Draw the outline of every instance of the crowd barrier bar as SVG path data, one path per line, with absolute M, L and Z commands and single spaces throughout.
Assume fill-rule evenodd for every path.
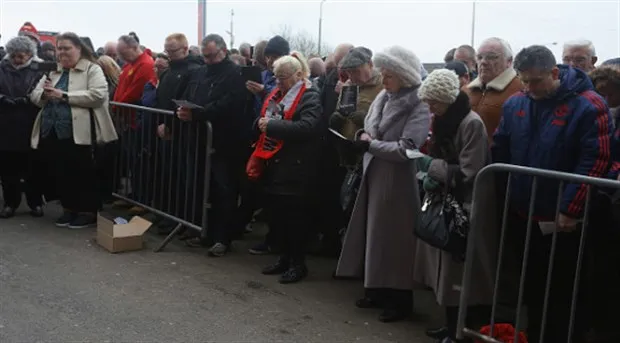
M 569 343 L 574 329 L 575 315 L 580 279 L 580 272 L 582 267 L 592 194 L 592 187 L 620 190 L 620 182 L 613 180 L 586 176 L 556 171 L 539 169 L 509 164 L 491 164 L 482 169 L 478 174 L 474 183 L 471 222 L 462 281 L 457 326 L 457 339 L 462 339 L 466 336 L 485 342 L 494 343 L 503 343 L 494 339 L 494 327 L 498 302 L 498 295 L 500 278 L 505 242 L 507 222 L 510 201 L 511 179 L 512 174 L 524 174 L 532 177 L 531 190 L 523 259 L 520 274 L 518 295 L 516 309 L 514 342 L 519 342 L 518 335 L 521 330 L 521 316 L 524 293 L 525 276 L 527 267 L 532 227 L 532 219 L 538 186 L 539 178 L 553 179 L 560 182 L 556 210 L 556 219 L 559 213 L 563 189 L 566 183 L 577 183 L 587 185 L 586 200 L 583 221 L 579 243 L 570 311 L 569 327 L 567 329 Z M 485 218 L 481 214 L 489 209 L 479 208 L 476 203 L 485 196 L 483 184 L 494 182 L 493 175 L 501 172 L 508 174 L 504 204 L 495 280 L 490 322 L 490 335 L 484 335 L 474 329 L 466 327 L 466 322 L 469 290 L 472 286 L 472 264 L 476 249 L 475 245 L 479 222 Z M 554 318 L 547 318 L 547 313 L 554 259 L 550 257 L 544 297 L 540 337 L 534 338 L 542 342 L 544 337 L 547 321 Z M 557 229 L 552 235 L 550 256 L 554 257 L 556 252 L 557 236 Z
M 202 238 L 207 235 L 211 166 L 213 130 L 210 122 L 182 122 L 175 119 L 175 112 L 130 104 L 114 102 L 110 102 L 111 114 L 118 132 L 120 144 L 115 160 L 113 189 L 112 196 L 134 206 L 138 206 L 160 217 L 176 223 L 175 227 L 153 251 L 161 252 L 167 245 L 184 227 L 199 231 Z M 168 129 L 180 135 L 180 140 L 173 137 L 169 140 L 163 140 L 156 135 L 157 126 L 164 121 L 171 124 Z M 204 168 L 200 168 L 199 150 L 204 150 Z M 122 178 L 126 181 L 121 195 L 119 184 Z M 135 194 L 129 195 L 127 182 L 131 182 L 131 191 Z M 203 185 L 198 190 L 200 173 L 202 177 Z M 204 142 L 202 139 L 200 126 L 204 127 Z M 206 143 L 205 149 L 200 148 L 201 141 Z M 193 164 L 189 161 L 193 151 Z M 201 213 L 197 216 L 197 208 Z M 199 193 L 203 194 L 198 200 Z M 165 145 L 170 145 L 168 150 Z

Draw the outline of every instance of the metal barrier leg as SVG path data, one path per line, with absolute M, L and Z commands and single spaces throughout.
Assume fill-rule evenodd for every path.
M 175 227 L 171 233 L 166 237 L 158 247 L 154 249 L 154 252 L 161 252 L 169 243 L 179 232 L 182 228 L 184 226 L 180 223 L 175 226 Z
M 521 326 L 521 315 L 526 277 L 530 249 L 533 214 L 535 207 L 538 183 L 538 177 L 534 176 L 533 179 L 528 214 L 528 218 L 525 242 L 523 262 L 522 263 L 522 267 L 519 284 L 519 288 L 517 304 L 517 309 L 515 321 L 515 332 L 513 340 L 515 342 L 519 342 L 519 334 Z

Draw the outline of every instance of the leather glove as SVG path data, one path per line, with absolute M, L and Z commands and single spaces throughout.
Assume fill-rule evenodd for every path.
M 11 106 L 17 105 L 16 104 L 16 102 L 12 99 L 6 96 L 5 96 L 1 98 L 0 99 L 0 104 Z
M 361 140 L 357 140 L 352 142 L 357 151 L 363 152 L 367 152 L 369 149 L 370 143 L 369 141 Z
M 438 190 L 441 185 L 441 184 L 433 179 L 427 175 L 427 176 L 424 177 L 423 184 L 423 188 L 425 192 L 432 192 Z
M 416 160 L 418 171 L 424 172 L 428 172 L 428 170 L 433 159 L 433 158 L 429 156 L 425 156 L 417 159 Z
M 29 98 L 25 97 L 20 97 L 13 99 L 13 100 L 16 105 L 25 105 L 30 104 L 30 102 Z

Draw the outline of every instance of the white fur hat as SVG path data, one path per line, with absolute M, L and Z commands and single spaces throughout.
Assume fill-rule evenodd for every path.
M 375 54 L 373 61 L 374 66 L 379 70 L 386 69 L 391 71 L 398 75 L 408 86 L 415 87 L 421 84 L 421 77 L 420 73 L 422 68 L 422 64 L 417 56 L 411 51 L 399 46 L 392 46 L 381 52 Z
M 432 100 L 447 104 L 451 104 L 455 102 L 460 91 L 460 85 L 458 77 L 454 71 L 446 69 L 436 69 L 429 74 L 420 87 L 418 94 L 421 100 Z

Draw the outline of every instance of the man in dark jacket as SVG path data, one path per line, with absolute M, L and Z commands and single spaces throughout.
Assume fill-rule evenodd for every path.
M 340 249 L 340 241 L 338 233 L 346 224 L 340 202 L 340 191 L 346 171 L 341 167 L 338 152 L 329 136 L 328 129 L 330 118 L 336 110 L 340 90 L 345 80 L 340 79 L 340 69 L 336 67 L 325 75 L 320 77 L 317 83 L 320 90 L 321 103 L 323 110 L 321 121 L 321 127 L 324 137 L 322 141 L 321 157 L 319 164 L 321 178 L 318 187 L 322 190 L 318 192 L 320 200 L 316 202 L 319 206 L 316 211 L 317 215 L 315 226 L 321 235 L 320 253 L 332 256 L 338 256 Z M 350 44 L 340 44 L 336 48 L 332 58 L 337 66 L 354 46 Z
M 204 63 L 201 57 L 190 55 L 188 39 L 182 34 L 172 34 L 166 38 L 164 48 L 169 60 L 169 68 L 162 73 L 157 87 L 154 108 L 166 110 L 176 110 L 176 106 L 173 100 L 182 99 L 192 74 L 198 70 Z M 160 153 L 157 169 L 164 178 L 163 187 L 160 191 L 162 195 L 163 204 L 158 204 L 158 208 L 192 222 L 195 218 L 184 218 L 185 211 L 184 206 L 178 206 L 179 211 L 177 211 L 176 198 L 183 199 L 184 197 L 176 197 L 183 194 L 182 190 L 171 184 L 166 180 L 176 181 L 179 174 L 180 159 L 186 154 L 186 150 L 178 154 L 178 147 L 184 142 L 188 142 L 187 135 L 182 134 L 179 119 L 171 116 L 158 115 L 159 119 L 153 122 L 158 123 L 157 131 L 158 136 L 163 139 L 172 138 L 171 142 L 160 144 L 159 154 Z M 168 234 L 172 229 L 175 223 L 164 220 L 159 226 L 159 234 Z M 176 148 L 174 152 L 170 153 L 171 148 Z M 182 167 L 181 172 L 186 169 Z M 151 132 L 155 132 L 154 128 Z
M 206 137 L 206 122 L 212 125 L 212 147 L 214 151 L 211 157 L 210 201 L 212 208 L 209 218 L 209 230 L 205 244 L 214 243 L 209 250 L 209 255 L 216 257 L 224 256 L 230 245 L 234 212 L 237 206 L 239 175 L 243 167 L 243 159 L 253 120 L 252 116 L 245 113 L 246 93 L 245 84 L 240 67 L 230 60 L 224 39 L 220 35 L 212 34 L 205 37 L 202 42 L 202 52 L 207 65 L 192 74 L 184 99 L 203 107 L 199 109 L 191 109 L 183 107 L 178 109 L 178 117 L 183 121 L 194 121 L 198 127 L 202 137 Z M 195 168 L 198 173 L 196 189 L 201 190 L 200 180 L 204 163 L 200 160 Z M 199 139 L 198 156 L 202 158 L 201 150 L 204 140 Z M 192 173 L 194 168 L 187 168 Z M 187 165 L 193 165 L 192 160 Z
M 603 178 L 610 165 L 610 139 L 612 132 L 612 120 L 604 100 L 594 91 L 591 81 L 583 71 L 564 65 L 557 65 L 552 52 L 544 46 L 532 46 L 522 50 L 514 59 L 514 65 L 525 90 L 515 94 L 504 103 L 501 122 L 494 136 L 493 157 L 494 162 L 505 163 Z M 516 237 L 512 242 L 524 242 L 526 232 L 531 235 L 525 287 L 528 323 L 528 336 L 531 342 L 538 342 L 540 335 L 548 267 L 553 235 L 544 235 L 539 225 L 543 222 L 556 222 L 558 233 L 552 276 L 544 341 L 562 342 L 567 340 L 572 292 L 581 233 L 578 229 L 578 220 L 582 217 L 588 190 L 586 185 L 566 182 L 561 190 L 559 182 L 538 180 L 531 232 L 527 230 L 532 176 L 512 173 L 508 232 Z M 582 341 L 585 328 L 583 311 L 577 306 L 572 341 Z M 562 194 L 556 218 L 556 200 L 560 190 Z

